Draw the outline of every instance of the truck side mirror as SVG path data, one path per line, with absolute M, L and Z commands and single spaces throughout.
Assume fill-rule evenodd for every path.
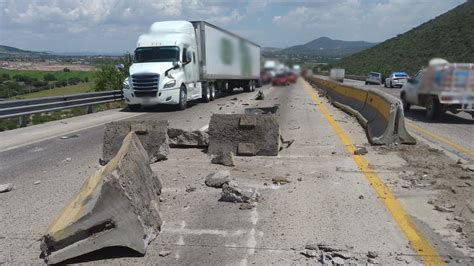
M 182 63 L 178 61 L 174 61 L 173 64 L 173 69 L 175 70 L 180 68 L 182 64 L 180 64 Z
M 406 80 L 408 81 L 407 82 L 411 84 L 415 84 L 418 83 L 416 79 L 410 78 Z

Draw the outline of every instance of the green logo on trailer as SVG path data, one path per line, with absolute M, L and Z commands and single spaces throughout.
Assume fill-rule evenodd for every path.
M 229 39 L 222 38 L 221 41 L 220 49 L 221 59 L 223 63 L 227 65 L 231 65 L 233 63 L 233 59 L 234 53 L 232 43 Z

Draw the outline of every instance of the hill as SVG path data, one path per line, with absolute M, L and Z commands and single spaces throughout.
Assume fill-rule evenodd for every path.
M 322 37 L 311 41 L 305 44 L 290 47 L 276 51 L 275 53 L 279 54 L 288 55 L 304 55 L 326 57 L 344 57 L 361 51 L 374 46 L 376 44 L 362 41 L 350 41 L 334 40 L 327 37 Z
M 48 53 L 43 52 L 39 52 L 24 50 L 13 47 L 2 45 L 0 45 L 0 55 L 22 56 L 43 55 L 47 55 Z
M 474 63 L 474 1 L 470 0 L 469 1 L 405 33 L 377 45 L 371 48 L 343 59 L 339 65 L 346 69 L 346 73 L 364 75 L 371 71 L 378 71 L 386 74 L 392 71 L 399 70 L 405 71 L 413 75 L 423 66 L 427 65 L 430 59 L 437 57 L 444 58 L 451 62 L 465 62 Z

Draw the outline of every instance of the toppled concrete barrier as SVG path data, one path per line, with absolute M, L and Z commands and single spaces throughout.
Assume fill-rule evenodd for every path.
M 230 151 L 237 155 L 250 156 L 256 155 L 273 156 L 278 155 L 279 147 L 279 125 L 277 117 L 274 115 L 222 114 L 212 114 L 209 126 L 209 145 L 208 150 L 210 154 L 217 154 Z
M 206 132 L 198 130 L 191 131 L 187 131 L 180 129 L 173 128 L 169 128 L 167 132 L 168 134 L 170 147 L 175 148 L 189 147 L 204 148 L 209 145 L 209 136 Z
M 126 136 L 120 149 L 115 157 L 107 164 L 87 179 L 79 191 L 49 228 L 43 237 L 41 245 L 41 250 L 46 262 L 53 264 L 97 250 L 105 247 L 118 246 L 128 247 L 142 254 L 146 253 L 147 246 L 158 234 L 162 223 L 160 218 L 157 204 L 162 186 L 160 181 L 153 173 L 148 162 L 148 156 L 136 134 L 132 132 Z
M 229 184 L 227 183 L 231 182 L 230 176 L 230 172 L 226 170 L 222 170 L 224 171 L 219 171 L 215 173 L 212 173 L 207 176 L 205 180 L 205 184 L 210 187 L 220 188 L 225 184 Z
M 100 161 L 101 165 L 105 165 L 107 163 L 116 155 L 122 144 L 123 140 L 128 133 L 132 131 L 136 133 L 148 155 L 151 164 L 152 163 L 157 161 L 166 160 L 170 150 L 167 131 L 168 127 L 168 121 L 119 121 L 108 123 L 107 122 L 104 134 L 102 159 Z

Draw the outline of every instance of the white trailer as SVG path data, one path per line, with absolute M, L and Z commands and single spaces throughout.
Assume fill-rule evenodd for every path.
M 343 82 L 345 77 L 345 69 L 336 68 L 332 68 L 331 70 L 330 68 L 330 75 L 329 75 L 331 79 L 336 81 Z
M 167 21 L 153 23 L 148 33 L 140 35 L 138 40 L 134 58 L 134 62 L 130 68 L 130 75 L 124 82 L 123 90 L 125 101 L 131 110 L 135 110 L 143 106 L 166 104 L 177 105 L 181 109 L 185 109 L 188 101 L 202 99 L 205 103 L 214 99 L 216 90 L 231 91 L 235 88 L 241 87 L 246 91 L 254 91 L 260 76 L 260 46 L 235 34 L 203 21 Z

